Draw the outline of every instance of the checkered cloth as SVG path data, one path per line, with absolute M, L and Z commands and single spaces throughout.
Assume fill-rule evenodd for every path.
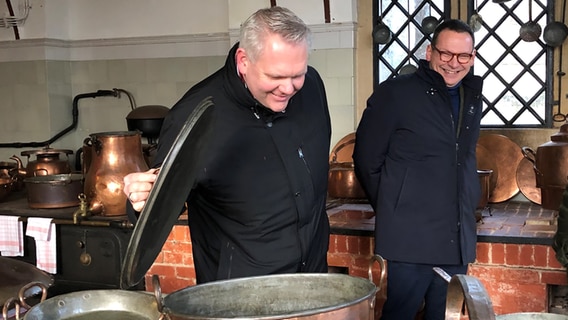
M 34 238 L 36 246 L 36 266 L 40 269 L 53 274 L 57 273 L 56 235 L 56 228 L 51 218 L 43 218 L 29 217 L 28 220 L 26 230 L 26 235 Z
M 17 216 L 0 216 L 0 256 L 23 256 L 24 249 L 23 228 L 23 224 Z

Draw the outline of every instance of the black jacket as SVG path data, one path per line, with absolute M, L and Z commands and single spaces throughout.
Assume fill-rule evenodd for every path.
M 326 200 L 329 148 L 331 132 L 330 118 L 323 82 L 316 70 L 309 67 L 303 88 L 291 99 L 285 113 L 275 113 L 259 104 L 245 87 L 237 73 L 235 62 L 236 44 L 231 50 L 223 67 L 190 89 L 172 108 L 164 122 L 154 167 L 162 162 L 188 115 L 204 97 L 212 96 L 214 105 L 214 139 L 210 143 L 207 160 L 194 188 L 187 200 L 194 261 L 198 283 L 240 277 L 281 273 L 308 272 L 327 272 L 326 257 L 329 239 L 329 224 L 325 208 Z M 179 214 L 172 212 L 163 214 Z
M 461 82 L 464 93 L 461 125 L 458 132 L 459 119 L 453 119 L 449 93 L 442 76 L 430 68 L 427 61 L 421 60 L 417 72 L 382 82 L 370 97 L 357 130 L 354 154 L 355 171 L 376 213 L 375 251 L 386 259 L 412 263 L 439 264 L 465 264 L 475 260 L 476 240 L 475 210 L 481 194 L 476 162 L 476 147 L 482 110 L 481 101 L 482 79 L 469 73 Z

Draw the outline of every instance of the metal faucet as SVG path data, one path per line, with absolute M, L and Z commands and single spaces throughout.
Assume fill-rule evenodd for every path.
M 80 224 L 80 220 L 89 216 L 90 216 L 90 211 L 88 211 L 87 206 L 86 196 L 84 193 L 80 193 L 82 194 L 79 194 L 78 198 L 80 201 L 79 207 L 73 214 L 73 224 Z

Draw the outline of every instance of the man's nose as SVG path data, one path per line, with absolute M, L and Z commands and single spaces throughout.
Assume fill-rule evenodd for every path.
M 292 94 L 295 90 L 294 85 L 292 79 L 284 79 L 281 83 L 279 87 L 279 89 L 282 93 L 287 94 Z
M 453 67 L 457 67 L 461 65 L 458 60 L 458 56 L 457 55 L 453 55 L 451 60 L 447 63 L 449 64 Z

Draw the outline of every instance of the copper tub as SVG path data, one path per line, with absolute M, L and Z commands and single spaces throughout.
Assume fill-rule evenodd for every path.
M 219 281 L 188 287 L 172 293 L 163 298 L 163 311 L 171 320 L 182 319 L 286 319 L 369 320 L 374 319 L 374 310 L 377 287 L 368 279 L 341 274 L 284 274 L 280 275 L 261 276 Z

